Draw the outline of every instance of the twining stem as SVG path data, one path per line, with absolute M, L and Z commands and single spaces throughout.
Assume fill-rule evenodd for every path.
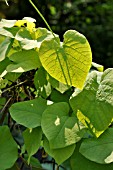
M 36 6 L 32 1 L 33 0 L 29 0 L 29 1 L 34 8 L 38 13 L 42 19 L 45 23 L 48 28 L 51 32 L 55 39 L 56 39 L 56 38 L 51 28 L 46 20 L 42 14 Z

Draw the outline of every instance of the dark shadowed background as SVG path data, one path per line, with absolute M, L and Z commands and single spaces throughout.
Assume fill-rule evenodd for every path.
M 109 67 L 113 67 L 113 0 L 33 0 L 33 1 L 38 8 L 42 13 L 48 22 L 51 26 L 54 32 L 59 34 L 62 41 L 63 37 L 63 33 L 67 30 L 70 29 L 74 29 L 84 34 L 87 38 L 91 46 L 93 54 L 93 61 L 103 65 L 107 68 Z M 4 18 L 9 19 L 21 19 L 26 16 L 35 18 L 37 21 L 37 28 L 38 26 L 42 27 L 46 27 L 46 26 L 40 17 L 33 8 L 29 2 L 29 0 L 8 0 L 9 6 L 6 5 L 5 0 L 0 0 L 0 19 Z

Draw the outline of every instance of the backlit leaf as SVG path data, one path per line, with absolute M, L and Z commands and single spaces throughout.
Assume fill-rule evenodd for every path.
M 60 40 L 56 38 L 57 39 L 46 40 L 43 42 L 40 48 L 39 52 L 39 56 L 42 64 L 46 71 L 53 77 L 59 81 L 65 84 L 71 85 L 79 88 L 82 89 L 85 81 L 86 79 L 86 77 L 91 66 L 92 59 L 91 50 L 88 42 L 86 38 L 81 34 L 76 31 L 72 30 L 68 30 L 64 35 L 64 42 L 60 44 Z

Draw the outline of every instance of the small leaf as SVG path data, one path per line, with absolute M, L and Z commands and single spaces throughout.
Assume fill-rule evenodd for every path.
M 8 168 L 12 167 L 16 160 L 18 156 L 18 151 L 17 146 L 11 135 L 8 127 L 7 126 L 3 126 L 1 127 L 0 128 L 0 170 L 8 169 Z
M 68 30 L 64 35 L 64 41 L 62 44 L 58 38 L 56 39 L 45 40 L 42 44 L 39 51 L 39 55 L 42 65 L 47 72 L 53 77 L 57 80 L 65 84 L 74 86 L 79 88 L 82 89 L 85 81 L 86 79 L 86 77 L 91 66 L 92 59 L 91 50 L 88 42 L 86 38 L 81 34 L 76 31 L 72 30 Z
M 70 159 L 71 166 L 72 170 L 93 170 L 91 169 L 96 170 L 112 170 L 113 168 L 113 163 L 109 164 L 105 165 L 107 164 L 101 164 L 93 162 L 88 159 L 85 158 L 79 151 L 80 142 L 78 143 L 77 144 L 75 150 L 73 154 Z M 92 154 L 93 155 L 94 153 L 98 155 L 98 152 L 97 154 L 95 150 Z M 102 153 L 103 155 L 103 152 Z
M 31 158 L 30 158 L 30 164 L 32 166 L 32 170 L 34 170 L 34 168 L 37 168 L 35 170 L 43 170 L 43 169 L 41 169 L 41 165 L 38 159 L 38 158 L 35 158 L 35 157 L 31 156 Z M 27 161 L 28 160 L 28 155 L 27 154 L 24 154 L 24 158 Z M 38 168 L 38 169 L 37 169 Z
M 44 138 L 44 148 L 47 153 L 52 157 L 54 158 L 56 162 L 60 165 L 61 164 L 71 156 L 75 148 L 75 144 L 74 144 L 70 146 L 64 147 L 66 148 L 55 149 L 51 149 L 49 145 L 49 141 L 46 139 L 48 138 Z
M 34 69 L 36 69 L 37 68 L 39 64 L 38 57 L 38 53 L 36 51 L 32 50 L 26 50 L 28 51 L 23 51 L 17 52 L 12 54 L 9 59 L 14 62 L 12 63 L 14 64 L 10 64 L 7 68 L 7 71 L 10 72 L 15 72 L 19 73 L 28 71 Z
M 76 90 L 72 96 L 70 103 L 73 110 L 77 113 L 78 110 L 80 110 L 84 116 L 86 116 L 90 121 L 94 128 L 98 131 L 104 131 L 110 124 L 112 120 L 113 116 L 113 88 L 112 90 L 113 84 L 113 69 L 108 69 L 103 73 L 99 73 L 101 72 L 95 71 L 91 72 L 88 77 L 85 85 L 83 90 L 81 91 L 77 89 Z
M 18 123 L 26 127 L 30 128 L 34 128 L 41 125 L 41 120 L 42 114 L 46 108 L 47 107 L 47 103 L 46 100 L 45 100 L 41 98 L 36 98 L 36 99 L 28 101 L 20 102 L 13 104 L 10 108 L 10 113 L 12 118 Z
M 61 103 L 56 103 L 49 106 L 47 108 L 43 113 L 42 118 L 41 126 L 43 131 L 45 135 L 49 141 L 51 149 L 54 149 L 63 148 L 70 145 L 74 144 L 80 140 L 81 138 L 79 135 L 79 130 L 77 122 L 76 117 L 69 117 L 69 105 L 65 102 L 59 102 Z
M 1 89 L 5 88 L 8 83 L 8 80 L 6 79 L 2 79 L 0 76 L 0 89 Z
M 36 73 L 35 72 L 34 80 L 34 84 L 37 90 L 38 94 L 45 98 L 47 98 L 51 93 L 51 84 L 47 81 L 46 76 L 46 71 L 42 68 L 44 67 L 40 67 Z
M 38 150 L 40 146 L 42 137 L 42 131 L 40 127 L 39 127 L 32 129 L 31 133 L 29 129 L 26 129 L 23 133 L 24 140 L 25 144 L 25 147 L 29 156 L 28 159 L 28 163 L 30 163 L 30 160 L 31 156 L 35 154 Z
M 0 98 L 0 109 L 3 109 L 1 108 L 5 105 L 6 99 L 7 98 L 2 98 L 4 97 Z
M 104 68 L 103 66 L 94 62 L 92 62 L 92 66 L 96 68 L 97 68 L 98 71 L 103 72 Z
M 112 151 L 113 153 L 113 137 L 112 139 L 113 133 L 113 128 L 111 128 L 107 129 L 97 140 L 96 138 L 88 139 L 84 140 L 81 145 L 80 149 L 80 153 L 88 159 L 95 162 L 103 164 L 105 163 L 109 163 L 113 162 Z

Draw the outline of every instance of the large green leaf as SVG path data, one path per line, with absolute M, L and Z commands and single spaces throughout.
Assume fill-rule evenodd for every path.
M 25 50 L 27 51 L 22 51 L 14 53 L 10 56 L 10 60 L 14 62 L 8 66 L 7 69 L 8 72 L 23 72 L 28 71 L 34 69 L 36 69 L 38 66 L 39 65 L 38 54 L 36 51 L 32 50 Z
M 53 77 L 59 81 L 65 84 L 71 85 L 79 88 L 82 89 L 85 81 L 86 79 L 86 77 L 91 66 L 92 59 L 91 50 L 88 42 L 86 38 L 81 34 L 76 31 L 72 30 L 68 30 L 64 35 L 64 42 L 62 43 L 60 43 L 59 39 L 55 39 L 45 40 L 42 44 L 39 51 L 39 56 L 43 66 L 48 73 Z
M 107 69 L 103 74 L 99 72 L 95 71 L 91 72 L 88 77 L 84 89 L 81 91 L 77 89 L 73 95 L 72 100 L 71 98 L 70 103 L 74 111 L 77 112 L 77 110 L 80 110 L 84 116 L 85 115 L 90 121 L 90 122 L 96 130 L 101 131 L 105 130 L 109 125 L 110 124 L 113 117 L 113 69 Z M 102 78 L 101 76 L 102 74 Z
M 38 128 L 33 128 L 31 132 L 29 129 L 26 129 L 23 133 L 23 134 L 24 139 L 25 147 L 29 156 L 28 159 L 28 164 L 30 161 L 31 156 L 35 154 L 38 150 L 40 146 L 42 137 L 42 131 L 40 127 L 36 127 Z
M 97 140 L 96 138 L 88 139 L 84 140 L 81 145 L 80 149 L 80 153 L 88 159 L 95 162 L 104 164 L 105 163 L 109 163 L 113 162 L 113 137 L 112 139 L 113 133 L 113 128 L 111 128 L 107 129 Z
M 75 151 L 72 156 L 70 160 L 71 166 L 72 169 L 70 170 L 112 170 L 113 168 L 113 163 L 109 164 L 106 165 L 105 163 L 104 165 L 102 164 L 97 163 L 90 161 L 91 160 L 85 158 L 79 151 L 79 149 L 80 143 L 77 143 L 75 150 Z M 94 151 L 92 154 L 92 156 L 95 152 L 95 156 L 97 154 L 98 156 L 98 152 Z M 104 151 L 105 150 L 102 150 L 102 155 Z
M 18 156 L 18 150 L 17 146 L 10 133 L 10 131 L 8 127 L 7 126 L 4 126 L 0 127 L 0 170 L 4 170 L 8 168 L 12 167 L 16 160 Z
M 75 116 L 73 117 L 69 117 L 69 107 L 67 103 L 65 102 L 59 102 L 61 103 L 56 103 L 52 105 L 48 106 L 48 107 L 44 112 L 42 116 L 42 121 L 41 123 L 42 129 L 45 135 L 49 141 L 50 145 L 51 148 L 54 149 L 63 148 L 67 146 L 71 145 L 79 141 L 82 138 L 79 135 L 79 130 L 76 118 Z
M 40 95 L 45 98 L 46 98 L 50 95 L 52 90 L 51 89 L 51 85 L 47 80 L 46 75 L 47 77 L 46 72 L 43 67 L 40 67 L 36 73 L 35 72 L 34 80 L 34 84 L 37 90 L 38 95 Z
M 23 102 L 19 102 L 12 105 L 10 109 L 10 112 L 13 119 L 18 123 L 26 127 L 30 128 L 34 128 L 38 126 L 40 126 L 41 122 L 41 119 L 43 111 L 46 109 L 47 105 L 46 102 L 47 104 L 46 100 L 45 100 L 41 98 L 39 98 L 32 100 Z
M 10 38 L 6 38 L 0 45 L 0 61 L 4 60 L 7 55 L 7 54 L 11 47 L 13 40 Z
M 55 149 L 51 149 L 50 147 L 49 142 L 46 137 L 45 139 L 44 137 L 44 141 L 43 145 L 44 143 L 44 148 L 47 153 L 52 157 L 55 159 L 55 160 L 59 165 L 69 158 L 73 153 L 76 145 L 74 144 L 70 146 L 64 147 L 66 148 Z

